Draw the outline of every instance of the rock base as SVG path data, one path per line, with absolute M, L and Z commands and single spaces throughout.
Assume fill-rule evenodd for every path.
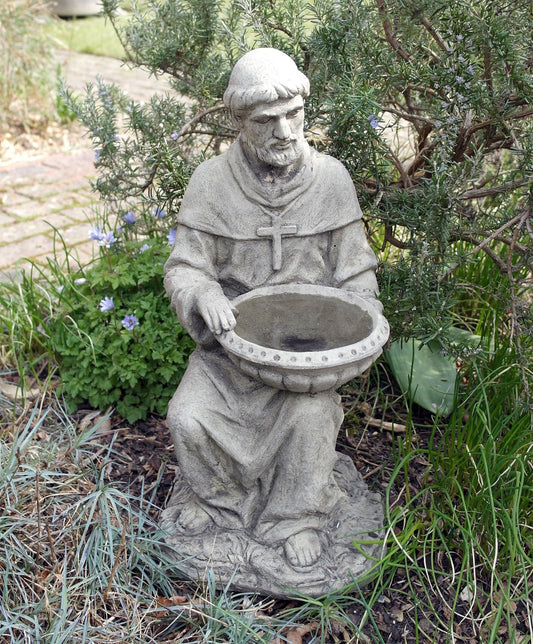
M 314 597 L 339 589 L 362 577 L 383 555 L 383 508 L 379 495 L 371 493 L 349 457 L 339 454 L 334 473 L 337 483 L 345 495 L 334 508 L 324 529 L 320 534 L 322 553 L 318 561 L 311 567 L 296 569 L 287 562 L 282 543 L 274 546 L 260 542 L 245 530 L 226 530 L 212 526 L 201 534 L 187 534 L 176 521 L 189 498 L 189 490 L 178 472 L 172 495 L 167 507 L 162 514 L 161 526 L 165 533 L 164 542 L 170 546 L 167 550 L 175 555 L 177 567 L 193 580 L 204 579 L 207 568 L 213 570 L 218 588 L 225 588 L 228 584 L 233 590 L 269 595 L 282 598 L 294 595 L 295 591 Z

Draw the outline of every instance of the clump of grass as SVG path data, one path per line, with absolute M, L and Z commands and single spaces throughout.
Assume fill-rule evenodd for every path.
M 161 533 L 154 518 L 158 510 L 154 503 L 155 492 L 137 497 L 128 492 L 126 483 L 109 480 L 108 471 L 116 457 L 112 442 L 104 449 L 99 438 L 109 430 L 106 415 L 75 427 L 57 401 L 46 404 L 41 400 L 30 409 L 0 427 L 0 577 L 2 581 L 0 608 L 0 642 L 62 642 L 141 643 L 169 641 L 242 642 L 271 641 L 277 630 L 261 618 L 261 602 L 254 606 L 244 597 L 215 591 L 212 577 L 206 576 L 203 596 L 199 596 L 182 582 L 175 564 L 160 547 Z M 180 632 L 184 639 L 173 639 Z
M 6 128 L 8 124 L 14 121 L 28 125 L 31 120 L 37 119 L 36 113 L 45 111 L 50 107 L 47 95 L 50 84 L 49 71 L 47 65 L 49 53 L 41 22 L 44 11 L 44 4 L 30 0 L 7 0 L 0 4 L 0 59 L 0 131 Z

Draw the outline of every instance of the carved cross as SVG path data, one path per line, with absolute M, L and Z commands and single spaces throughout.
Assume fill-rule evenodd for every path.
M 273 270 L 280 270 L 282 265 L 282 237 L 297 235 L 298 229 L 297 225 L 284 225 L 281 223 L 281 219 L 273 219 L 271 227 L 261 227 L 256 230 L 256 234 L 260 237 L 270 237 L 272 240 L 272 260 Z

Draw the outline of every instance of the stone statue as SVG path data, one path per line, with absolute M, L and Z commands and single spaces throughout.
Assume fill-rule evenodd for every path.
M 162 524 L 167 533 L 165 540 L 183 555 L 180 565 L 189 576 L 202 577 L 206 567 L 213 568 L 219 584 L 231 583 L 235 588 L 283 596 L 294 588 L 314 596 L 350 582 L 373 563 L 351 544 L 358 538 L 377 543 L 367 548 L 368 554 L 379 557 L 382 510 L 379 497 L 371 494 L 349 459 L 335 452 L 336 439 L 343 417 L 339 396 L 333 388 L 309 394 L 273 388 L 240 371 L 217 340 L 235 328 L 238 312 L 233 302 L 236 297 L 262 287 L 310 284 L 355 292 L 379 311 L 375 257 L 366 240 L 356 193 L 348 172 L 335 158 L 314 151 L 304 139 L 304 100 L 309 94 L 309 82 L 287 55 L 275 49 L 262 48 L 248 52 L 235 64 L 223 99 L 240 133 L 227 152 L 201 163 L 192 176 L 181 205 L 175 243 L 165 267 L 165 284 L 174 312 L 198 345 L 169 407 L 168 420 L 179 465 L 179 473 Z

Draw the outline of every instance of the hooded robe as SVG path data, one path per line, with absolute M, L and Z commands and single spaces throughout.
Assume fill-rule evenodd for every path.
M 351 178 L 341 163 L 304 145 L 303 161 L 293 178 L 267 186 L 256 178 L 246 160 L 238 139 L 225 154 L 210 159 L 201 164 L 192 175 L 181 205 L 175 242 L 165 268 L 165 285 L 174 311 L 197 345 L 181 383 L 169 405 L 168 420 L 181 472 L 190 489 L 192 499 L 222 528 L 245 529 L 259 539 L 273 544 L 310 527 L 319 531 L 342 494 L 332 474 L 336 460 L 335 442 L 343 417 L 339 395 L 333 390 L 312 394 L 290 392 L 269 387 L 245 375 L 230 361 L 196 310 L 197 294 L 222 292 L 230 299 L 259 287 L 293 283 L 322 285 L 350 290 L 373 300 L 378 292 L 375 275 L 376 259 L 368 244 L 361 220 L 361 212 Z

